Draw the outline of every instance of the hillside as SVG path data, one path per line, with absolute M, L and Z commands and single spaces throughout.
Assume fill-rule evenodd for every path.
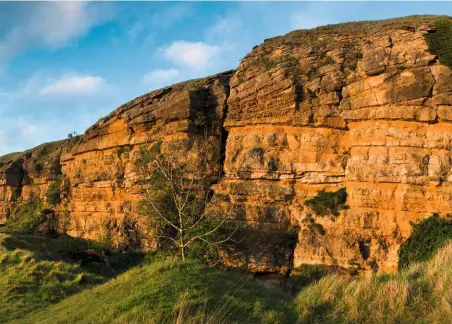
M 5 233 L 0 231 L 0 322 L 5 323 L 24 316 L 30 312 L 44 307 L 90 287 L 103 283 L 131 267 L 140 263 L 143 256 L 138 254 L 114 254 L 108 257 L 108 264 L 100 255 L 101 248 L 84 240 L 63 236 L 52 238 L 21 233 Z M 88 249 L 93 254 L 87 254 Z
M 242 237 L 236 247 L 222 252 L 224 264 L 260 274 L 288 276 L 292 268 L 304 265 L 333 265 L 352 270 L 375 272 L 391 272 L 397 269 L 399 246 L 409 237 L 412 230 L 410 222 L 417 222 L 437 212 L 442 215 L 452 212 L 451 158 L 452 124 L 451 17 L 417 16 L 384 21 L 349 23 L 292 32 L 286 35 L 270 39 L 252 49 L 235 70 L 181 83 L 150 92 L 123 105 L 88 129 L 83 135 L 58 142 L 44 144 L 22 153 L 14 153 L 0 158 L 0 222 L 20 217 L 21 205 L 39 201 L 59 219 L 54 230 L 75 237 L 106 243 L 120 250 L 153 251 L 157 245 L 152 226 L 138 207 L 146 189 L 144 177 L 135 166 L 140 150 L 149 145 L 157 145 L 185 166 L 196 165 L 203 159 L 218 161 L 219 172 L 210 179 L 212 192 L 226 201 L 231 212 L 225 217 L 241 228 Z M 205 156 L 197 150 L 197 142 L 209 147 Z
M 239 273 L 218 271 L 191 261 L 184 263 L 172 259 L 154 264 L 138 267 L 105 284 L 67 299 L 47 309 L 37 312 L 18 322 L 25 323 L 172 323 L 294 323 L 297 319 L 290 299 L 281 292 L 264 287 L 257 283 L 248 281 Z
M 15 323 L 197 323 L 379 323 L 450 323 L 450 315 L 452 304 L 452 296 L 449 289 L 452 282 L 452 273 L 450 266 L 452 259 L 452 244 L 441 249 L 431 261 L 421 264 L 417 264 L 397 274 L 354 279 L 336 275 L 329 275 L 304 289 L 294 300 L 274 290 L 265 287 L 257 283 L 247 281 L 238 273 L 217 271 L 194 262 L 183 263 L 172 260 L 138 267 L 101 286 L 86 290 L 57 304 L 30 314 Z

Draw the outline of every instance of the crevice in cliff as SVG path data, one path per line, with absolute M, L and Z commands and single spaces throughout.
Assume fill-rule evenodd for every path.
M 228 83 L 228 84 L 224 86 L 225 88 L 226 97 L 223 104 L 223 115 L 221 119 L 220 141 L 221 145 L 220 154 L 220 166 L 221 170 L 220 174 L 220 178 L 219 180 L 224 177 L 225 173 L 224 170 L 224 166 L 226 158 L 226 148 L 227 140 L 229 133 L 227 129 L 224 126 L 228 113 L 228 101 L 227 103 L 230 93 L 230 80 L 229 78 Z

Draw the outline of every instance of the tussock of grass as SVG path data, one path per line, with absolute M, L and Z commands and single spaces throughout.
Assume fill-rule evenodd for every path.
M 399 261 L 398 265 L 399 269 L 404 269 L 415 263 L 423 262 L 427 261 L 434 256 L 436 252 L 450 241 L 452 240 L 452 216 L 447 214 L 444 218 L 439 216 L 438 214 L 435 214 L 428 218 L 427 218 L 416 224 L 411 224 L 413 228 L 413 231 L 410 236 L 401 246 L 399 250 Z
M 452 311 L 452 269 L 452 243 L 439 251 L 435 257 L 427 263 L 413 265 L 408 269 L 393 275 L 372 276 L 355 280 L 335 275 L 322 278 L 317 284 L 310 286 L 301 292 L 297 298 L 296 303 L 300 316 L 300 323 L 401 323 L 450 323 L 450 315 Z
M 266 288 L 257 283 L 246 281 L 239 273 L 228 271 L 218 271 L 193 261 L 182 262 L 171 260 L 136 268 L 103 285 L 71 297 L 55 305 L 32 314 L 25 319 L 23 323 L 189 323 L 294 323 L 296 319 L 290 300 L 280 292 Z
M 4 244 L 10 240 L 11 236 L 7 234 L 0 234 L 0 323 L 5 323 L 16 318 L 23 316 L 27 313 L 60 300 L 70 295 L 80 291 L 90 285 L 100 283 L 105 281 L 104 277 L 84 271 L 80 266 L 60 261 L 55 261 L 45 260 L 38 257 L 31 251 L 19 248 L 13 249 L 8 249 Z
M 452 267 L 452 243 L 439 251 L 429 262 L 412 265 L 409 269 L 390 275 L 373 276 L 361 278 L 351 278 L 314 269 L 314 279 L 307 284 L 294 300 L 275 290 L 268 289 L 254 282 L 246 281 L 238 272 L 222 271 L 207 267 L 194 261 L 183 262 L 172 260 L 168 260 L 135 268 L 100 286 L 81 292 L 58 303 L 39 310 L 16 322 L 23 323 L 216 323 L 388 323 L 450 323 L 450 314 L 452 310 Z M 305 271 L 301 274 L 308 276 L 312 271 Z

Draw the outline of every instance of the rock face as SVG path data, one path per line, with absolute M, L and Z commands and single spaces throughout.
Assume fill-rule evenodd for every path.
M 225 117 L 226 102 L 229 92 L 229 80 L 233 72 L 231 71 L 203 79 L 190 81 L 152 92 L 136 99 L 120 107 L 88 129 L 83 136 L 73 138 L 62 142 L 49 144 L 33 149 L 28 152 L 5 156 L 0 161 L 0 184 L 3 188 L 0 207 L 1 219 L 6 220 L 16 203 L 27 201 L 32 193 L 45 199 L 51 183 L 57 183 L 61 190 L 62 201 L 58 208 L 61 213 L 69 215 L 69 224 L 66 230 L 69 235 L 103 241 L 107 240 L 121 248 L 137 248 L 152 249 L 154 242 L 149 234 L 145 218 L 139 216 L 136 210 L 136 204 L 142 197 L 144 187 L 135 167 L 136 154 L 141 148 L 159 142 L 163 150 L 168 150 L 183 159 L 189 156 L 196 156 L 196 152 L 192 152 L 190 143 L 198 138 L 212 143 L 212 154 L 221 152 L 222 123 Z M 36 160 L 42 156 L 45 160 L 37 171 L 32 168 L 37 166 Z M 199 120 L 203 123 L 202 127 L 198 126 Z
M 17 202 L 28 199 L 33 192 L 42 196 L 50 182 L 58 180 L 63 189 L 60 209 L 70 212 L 68 234 L 95 239 L 108 238 L 123 248 L 154 247 L 149 235 L 134 236 L 130 233 L 146 229 L 146 221 L 133 209 L 143 192 L 134 164 L 136 153 L 143 144 L 160 141 L 165 149 L 184 157 L 197 152 L 190 152 L 190 137 L 204 136 L 195 122 L 200 118 L 209 127 L 209 139 L 216 154 L 222 150 L 221 140 L 226 140 L 223 176 L 213 187 L 215 193 L 227 196 L 234 211 L 231 219 L 244 226 L 243 239 L 235 250 L 226 254 L 227 263 L 257 272 L 285 273 L 289 268 L 303 264 L 328 264 L 389 272 L 396 268 L 398 247 L 411 232 L 410 224 L 437 212 L 443 214 L 452 211 L 451 143 L 452 139 L 452 71 L 431 54 L 425 39 L 425 34 L 434 32 L 435 17 L 411 18 L 397 20 L 345 24 L 295 32 L 265 41 L 242 60 L 237 70 L 151 92 L 119 108 L 92 127 L 81 137 L 42 146 L 24 153 L 6 156 L 0 159 L 0 216 L 6 219 Z M 305 201 L 322 195 L 319 191 L 338 192 L 344 187 L 348 197 L 339 212 L 320 213 Z

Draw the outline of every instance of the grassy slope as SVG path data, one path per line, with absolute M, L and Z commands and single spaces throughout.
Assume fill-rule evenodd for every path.
M 34 310 L 40 309 L 90 287 L 104 282 L 121 273 L 142 261 L 144 255 L 136 253 L 128 253 L 114 254 L 108 257 L 109 263 L 101 262 L 87 262 L 86 251 L 94 247 L 92 242 L 63 235 L 57 238 L 53 238 L 15 232 L 8 232 L 9 228 L 1 228 L 0 233 L 0 324 L 11 320 L 19 318 Z
M 185 263 L 170 260 L 162 262 L 138 267 L 101 286 L 82 292 L 55 305 L 32 314 L 20 322 L 29 323 L 168 323 L 177 321 L 178 314 L 185 311 L 188 315 L 184 316 L 183 322 L 242 323 L 295 323 L 296 317 L 289 298 L 277 291 L 266 288 L 257 283 L 246 281 L 240 274 L 229 271 L 225 272 L 216 270 L 191 261 Z
M 23 323 L 235 323 L 296 323 L 298 318 L 299 323 L 450 323 L 452 308 L 452 244 L 444 248 L 429 262 L 415 265 L 406 270 L 396 274 L 356 279 L 348 279 L 342 276 L 330 275 L 302 290 L 294 301 L 276 291 L 267 289 L 256 283 L 246 281 L 236 272 L 222 272 L 193 262 L 183 263 L 171 260 L 135 268 L 109 282 L 66 299 L 59 303 L 30 314 L 18 322 Z
M 435 257 L 428 262 L 414 265 L 404 271 L 391 275 L 374 276 L 357 280 L 349 280 L 339 276 L 329 276 L 322 279 L 316 284 L 309 287 L 301 292 L 297 298 L 296 303 L 301 316 L 301 321 L 308 323 L 412 323 L 452 323 L 452 243 L 437 252 Z
M 56 259 L 43 258 L 39 252 L 27 249 L 26 245 L 30 242 L 9 234 L 0 234 L 0 323 L 4 323 L 27 313 L 63 299 L 69 295 L 80 291 L 90 285 L 104 282 L 106 277 L 82 269 L 79 265 L 66 262 Z M 41 251 L 48 250 L 45 248 L 51 245 L 49 240 L 34 241 L 39 244 Z M 49 249 L 48 254 L 54 253 Z

